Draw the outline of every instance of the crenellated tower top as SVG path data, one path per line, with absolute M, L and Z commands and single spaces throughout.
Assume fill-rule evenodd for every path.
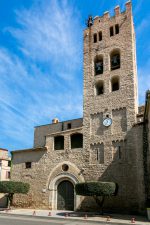
M 132 14 L 132 5 L 131 1 L 127 1 L 125 4 L 126 10 L 122 12 L 120 11 L 120 7 L 118 4 L 114 9 L 114 16 L 111 17 L 109 13 L 109 11 L 105 11 L 103 15 L 104 16 L 95 16 L 93 20 L 92 16 L 89 16 L 87 24 L 88 27 L 91 27 L 93 25 L 97 25 L 97 22 L 104 22 L 108 20 L 111 20 L 112 18 L 120 16 L 122 14 Z

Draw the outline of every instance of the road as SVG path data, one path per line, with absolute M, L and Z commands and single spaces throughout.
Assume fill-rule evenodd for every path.
M 26 217 L 11 216 L 5 215 L 0 215 L 0 225 L 86 225 L 84 224 L 90 225 L 94 225 L 98 224 L 98 223 L 87 221 L 87 220 L 82 222 L 78 221 L 73 221 L 68 219 L 68 218 L 65 220 L 59 219 L 61 220 L 50 219 L 52 218 L 44 219 L 43 219 L 35 217 L 36 218 Z M 103 225 L 102 223 L 99 224 Z

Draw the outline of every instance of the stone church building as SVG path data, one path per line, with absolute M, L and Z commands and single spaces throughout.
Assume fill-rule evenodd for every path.
M 126 3 L 126 10 L 121 13 L 118 5 L 115 9 L 115 16 L 110 17 L 109 12 L 105 12 L 103 16 L 89 17 L 87 23 L 87 27 L 84 31 L 83 36 L 84 47 L 83 51 L 84 61 L 84 88 L 83 93 L 84 97 L 83 118 L 60 122 L 56 117 L 52 122 L 52 124 L 37 126 L 34 132 L 34 146 L 30 149 L 21 150 L 12 152 L 12 172 L 11 176 L 12 180 L 20 181 L 29 183 L 31 187 L 28 195 L 16 195 L 14 201 L 14 205 L 22 207 L 48 208 L 52 210 L 75 210 L 79 209 L 86 210 L 96 210 L 97 206 L 92 198 L 86 198 L 76 195 L 74 189 L 75 184 L 79 182 L 90 181 L 112 181 L 117 183 L 119 187 L 117 196 L 106 199 L 105 208 L 112 211 L 141 212 L 145 211 L 146 203 L 150 196 L 150 175 L 150 132 L 150 92 L 146 93 L 146 103 L 145 107 L 138 107 L 138 92 L 136 54 L 135 34 L 132 13 L 132 6 L 130 1 Z

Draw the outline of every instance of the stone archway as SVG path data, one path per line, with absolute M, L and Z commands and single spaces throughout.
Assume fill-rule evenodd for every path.
M 47 184 L 49 192 L 49 208 L 52 210 L 57 210 L 58 196 L 57 192 L 58 188 L 61 183 L 61 182 L 66 181 L 70 182 L 73 186 L 73 190 L 74 188 L 76 183 L 83 182 L 84 182 L 84 178 L 82 174 L 78 168 L 73 164 L 69 162 L 65 161 L 56 166 L 51 172 L 48 179 Z M 75 190 L 74 192 L 74 199 L 73 204 L 74 202 L 74 207 L 71 207 L 75 210 L 78 208 L 83 198 L 83 197 L 76 195 Z M 68 168 L 70 168 L 66 171 L 62 171 L 62 165 L 64 165 L 64 164 L 68 165 Z

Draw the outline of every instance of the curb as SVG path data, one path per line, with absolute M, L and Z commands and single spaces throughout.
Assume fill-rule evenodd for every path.
M 18 217 L 25 218 L 33 218 L 38 220 L 39 219 L 43 219 L 48 220 L 53 219 L 51 220 L 56 220 L 61 221 L 59 220 L 68 221 L 66 220 L 71 221 L 78 221 L 82 222 L 91 223 L 91 222 L 97 224 L 104 224 L 108 225 L 106 224 L 121 225 L 125 225 L 129 224 L 129 222 L 125 223 L 117 222 L 108 221 L 110 222 L 102 221 L 97 221 L 90 219 L 86 219 L 74 218 L 66 217 L 68 218 L 49 216 L 40 216 L 36 215 L 36 216 L 31 215 L 17 214 L 9 213 L 9 212 L 7 213 L 0 213 L 0 217 L 3 216 L 16 217 L 20 218 Z M 139 223 L 137 224 L 139 225 L 143 225 L 143 222 Z

